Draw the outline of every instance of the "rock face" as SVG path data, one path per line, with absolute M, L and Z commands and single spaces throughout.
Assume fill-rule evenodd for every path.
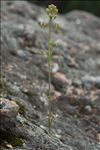
M 10 99 L 0 98 L 0 131 L 6 132 L 10 131 L 8 132 L 12 132 L 16 127 L 16 122 L 17 118 L 16 118 L 18 114 L 19 108 L 19 106 L 15 103 L 17 102 L 12 101 L 8 100 Z
M 2 140 L 0 148 L 6 150 L 7 145 L 11 147 L 14 150 L 22 150 L 20 149 L 29 150 L 73 150 L 100 150 L 100 84 L 100 22 L 100 18 L 86 12 L 80 11 L 74 11 L 62 16 L 58 14 L 56 21 L 60 26 L 60 30 L 58 34 L 53 26 L 52 31 L 52 38 L 55 43 L 53 49 L 52 72 L 51 93 L 53 98 L 52 101 L 52 111 L 55 118 L 52 127 L 52 132 L 51 136 L 47 133 L 48 129 L 47 121 L 48 103 L 48 77 L 47 56 L 43 55 L 47 50 L 47 30 L 42 30 L 38 23 L 41 20 L 47 20 L 46 14 L 44 9 L 33 4 L 31 4 L 26 1 L 1 1 L 1 45 L 2 59 L 1 63 L 2 71 L 1 73 L 2 77 L 0 83 L 0 93 L 1 97 L 0 112 L 2 118 L 5 118 L 5 123 L 3 119 L 2 120 L 2 128 L 0 128 L 0 133 Z
M 7 100 L 7 99 L 0 98 L 0 114 L 1 118 L 12 118 L 17 116 L 19 107 L 16 103 L 17 102 Z

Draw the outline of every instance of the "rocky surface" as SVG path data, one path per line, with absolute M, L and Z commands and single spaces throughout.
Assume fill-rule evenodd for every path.
M 4 130 L 0 127 L 1 143 L 0 149 L 4 150 L 8 149 L 19 150 L 100 150 L 100 19 L 88 13 L 81 11 L 73 11 L 63 16 L 59 15 L 56 21 L 60 26 L 60 31 L 56 32 L 55 28 L 52 29 L 52 38 L 56 45 L 53 48 L 52 77 L 52 81 L 51 85 L 52 89 L 51 93 L 52 95 L 52 111 L 55 118 L 52 127 L 52 135 L 48 134 L 47 118 L 48 102 L 47 92 L 48 88 L 48 79 L 47 56 L 39 54 L 47 51 L 47 29 L 42 30 L 39 25 L 39 21 L 43 20 L 47 21 L 45 10 L 37 6 L 24 1 L 2 1 L 1 14 L 1 61 L 1 77 L 0 87 L 1 99 L 6 99 L 16 102 L 19 108 L 19 111 L 12 125 L 9 124 L 9 121 L 5 123 Z M 0 108 L 1 113 L 2 108 Z
M 10 101 L 7 99 L 5 99 L 1 98 L 0 101 L 0 114 L 1 118 L 12 118 L 17 116 L 19 107 L 14 101 Z

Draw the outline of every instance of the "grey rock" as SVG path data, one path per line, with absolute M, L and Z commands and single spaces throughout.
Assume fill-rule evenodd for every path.
M 2 106 L 0 109 L 0 133 L 2 131 L 11 132 L 14 128 L 15 130 L 16 122 L 16 118 L 18 114 L 19 108 L 19 106 L 15 103 L 17 102 L 12 101 L 8 100 L 10 99 L 0 98 L 0 106 Z
M 100 87 L 99 75 L 100 73 L 99 64 L 100 44 L 100 19 L 86 12 L 80 11 L 74 11 L 62 16 L 58 15 L 57 21 L 60 25 L 61 29 L 59 35 L 52 24 L 52 41 L 54 41 L 52 62 L 57 64 L 52 65 L 52 71 L 51 94 L 56 94 L 56 99 L 52 101 L 52 112 L 55 117 L 52 127 L 52 135 L 47 134 L 48 128 L 47 122 L 48 110 L 48 67 L 44 64 L 48 64 L 47 57 L 48 56 L 40 55 L 41 52 L 44 53 L 48 51 L 48 37 L 47 28 L 43 31 L 39 26 L 38 21 L 47 19 L 44 9 L 26 1 L 6 1 L 6 0 L 1 3 L 2 7 L 1 14 L 1 41 L 2 59 L 1 63 L 2 71 L 2 75 L 6 80 L 6 84 L 2 84 L 1 96 L 16 102 L 19 106 L 19 113 L 17 117 L 7 118 L 2 121 L 2 129 L 6 134 L 8 130 L 10 135 L 18 135 L 24 143 L 18 147 L 13 145 L 13 149 L 19 150 L 23 149 L 28 150 L 53 150 L 57 149 L 62 150 L 96 150 L 100 149 L 100 145 L 96 139 L 94 134 L 96 134 L 96 128 L 99 128 L 100 116 L 99 118 L 100 110 L 99 108 L 100 104 L 100 96 L 98 87 Z M 63 74 L 63 83 L 53 77 L 58 71 Z M 65 96 L 67 89 L 71 90 L 69 86 L 73 86 L 72 97 Z M 82 86 L 81 84 L 87 87 L 92 84 L 96 86 L 90 91 Z M 92 97 L 89 97 L 91 93 L 96 96 L 92 106 L 91 101 Z M 84 130 L 91 127 L 95 133 L 93 132 L 89 135 L 86 130 Z M 83 111 L 78 111 L 79 107 L 85 108 L 87 113 L 80 113 Z M 83 91 L 83 95 L 80 94 L 81 92 L 75 92 L 76 88 L 80 91 L 80 86 Z M 5 102 L 0 105 L 1 110 L 6 107 Z M 95 110 L 93 115 L 90 114 L 91 110 L 95 105 Z M 91 74 L 87 77 L 85 76 Z
M 81 85 L 82 85 L 80 80 L 76 79 L 75 78 L 72 82 L 72 85 L 76 87 L 81 87 Z
M 93 86 L 91 85 L 98 87 L 99 89 L 100 85 L 100 77 L 98 76 L 94 77 L 96 76 L 91 76 L 87 75 L 83 77 L 82 80 L 82 84 L 85 86 Z
M 0 114 L 1 118 L 8 118 L 6 117 L 11 118 L 16 117 L 18 113 L 19 107 L 14 101 L 10 101 L 7 99 L 1 98 L 0 101 L 0 105 L 2 105 L 1 109 L 0 110 Z
M 18 56 L 22 58 L 26 58 L 27 55 L 26 54 L 24 51 L 25 50 L 17 50 L 17 52 L 16 52 Z
M 85 106 L 85 110 L 89 113 L 91 113 L 92 109 L 90 105 L 86 105 L 88 106 Z

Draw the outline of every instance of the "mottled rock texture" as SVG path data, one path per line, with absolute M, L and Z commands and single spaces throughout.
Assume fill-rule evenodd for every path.
M 47 29 L 43 30 L 40 27 L 38 22 L 41 20 L 47 21 L 47 17 L 44 9 L 38 6 L 31 4 L 26 1 L 5 1 L 7 0 L 1 2 L 1 53 L 2 57 L 1 64 L 2 70 L 1 72 L 2 76 L 0 84 L 1 87 L 0 92 L 2 98 L 17 102 L 16 103 L 19 107 L 19 113 L 16 118 L 12 127 L 6 123 L 5 130 L 0 130 L 0 133 L 3 133 L 1 138 L 2 138 L 1 148 L 6 150 L 6 145 L 12 144 L 13 150 L 89 150 L 99 150 L 100 148 L 100 93 L 100 84 L 99 80 L 100 72 L 100 18 L 86 12 L 80 11 L 72 11 L 62 16 L 58 15 L 56 21 L 60 26 L 60 31 L 57 33 L 53 25 L 52 31 L 52 39 L 57 46 L 53 46 L 53 62 L 52 81 L 51 85 L 52 89 L 51 95 L 56 97 L 52 102 L 52 111 L 55 117 L 52 128 L 52 136 L 48 135 L 47 130 L 48 130 L 47 123 L 48 97 L 48 69 L 46 65 L 47 63 L 47 56 L 39 54 L 47 51 Z M 86 76 L 90 77 L 98 84 L 87 84 Z M 14 139 L 14 142 L 8 138 Z

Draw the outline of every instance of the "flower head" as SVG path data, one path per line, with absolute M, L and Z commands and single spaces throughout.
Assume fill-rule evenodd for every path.
M 58 11 L 57 7 L 53 4 L 51 4 L 51 6 L 50 4 L 46 10 L 47 14 L 51 20 L 54 20 L 56 18 Z

